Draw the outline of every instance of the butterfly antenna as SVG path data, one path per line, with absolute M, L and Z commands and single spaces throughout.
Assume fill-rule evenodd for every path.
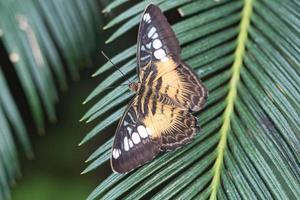
M 104 90 L 114 88 L 116 88 L 122 86 L 128 86 L 128 84 L 119 84 L 121 85 L 113 86 L 109 86 L 102 89 Z
M 101 52 L 102 54 L 114 67 L 126 78 L 125 74 L 119 69 L 121 68 L 119 68 L 112 62 L 110 58 L 108 58 L 108 57 L 102 50 Z M 128 78 L 127 80 L 131 85 L 132 83 Z

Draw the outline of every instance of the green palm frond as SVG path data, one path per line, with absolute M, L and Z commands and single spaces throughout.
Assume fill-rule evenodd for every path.
M 195 71 L 204 82 L 210 93 L 206 107 L 198 117 L 202 130 L 196 137 L 194 142 L 177 151 L 163 154 L 150 163 L 126 175 L 112 174 L 98 185 L 87 199 L 139 199 L 143 198 L 164 199 L 295 199 L 300 196 L 300 120 L 299 116 L 300 110 L 300 55 L 299 51 L 300 5 L 297 1 L 262 0 L 226 1 L 199 0 L 195 1 L 182 0 L 178 1 L 158 0 L 153 2 L 158 4 L 163 11 L 177 8 L 183 19 L 172 26 L 182 46 L 182 57 Z M 101 122 L 85 136 L 81 144 L 90 140 L 119 119 L 124 112 L 124 104 L 133 96 L 126 87 L 119 87 L 107 93 L 102 92 L 104 88 L 123 81 L 120 72 L 112 73 L 91 93 L 86 102 L 98 96 L 99 100 L 82 119 L 88 122 L 98 118 Z M 120 37 L 130 29 L 138 24 L 141 13 L 148 2 L 144 1 L 133 6 L 110 21 L 104 28 L 120 26 L 106 42 L 110 42 Z M 113 62 L 120 65 L 123 72 L 135 80 L 135 46 L 132 46 L 112 58 Z M 112 138 L 97 149 L 88 159 L 90 163 L 83 173 L 93 170 L 109 160 L 112 143 Z M 109 12 L 127 1 L 115 0 L 102 12 Z M 111 68 L 109 61 L 93 75 L 101 75 Z
M 80 66 L 90 65 L 96 48 L 97 28 L 100 24 L 100 16 L 97 8 L 99 8 L 99 2 L 95 0 L 82 1 L 80 0 L 73 1 L 73 0 L 62 1 L 58 0 L 51 1 L 35 0 L 0 0 L 0 38 L 8 55 L 10 63 L 6 62 L 2 63 L 0 67 L 0 199 L 5 199 L 9 198 L 9 186 L 14 183 L 16 178 L 20 175 L 17 153 L 12 133 L 15 133 L 16 138 L 29 158 L 33 155 L 25 126 L 21 116 L 16 105 L 19 102 L 13 98 L 11 94 L 11 88 L 8 84 L 11 73 L 5 73 L 9 67 L 13 66 L 27 100 L 28 105 L 37 128 L 38 132 L 43 133 L 45 125 L 44 113 L 50 121 L 56 121 L 55 108 L 55 104 L 58 100 L 58 90 L 63 90 L 67 89 L 67 75 L 64 68 L 64 65 L 73 79 L 79 79 L 78 71 Z

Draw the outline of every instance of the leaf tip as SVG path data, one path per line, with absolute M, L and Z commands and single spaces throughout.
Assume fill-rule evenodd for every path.
M 107 30 L 109 27 L 107 25 L 102 28 L 103 30 Z
M 91 98 L 89 96 L 81 103 L 84 105 L 89 102 Z
M 111 37 L 105 41 L 105 44 L 107 44 L 111 42 L 112 42 L 113 39 Z
M 177 10 L 181 17 L 185 16 L 184 15 L 184 13 L 182 9 L 180 8 L 178 9 Z
M 83 139 L 78 145 L 78 146 L 82 146 L 85 142 Z

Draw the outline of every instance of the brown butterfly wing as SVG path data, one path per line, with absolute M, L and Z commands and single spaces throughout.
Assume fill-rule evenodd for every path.
M 184 63 L 180 60 L 180 54 L 181 50 L 177 39 L 167 20 L 161 11 L 157 6 L 150 4 L 145 10 L 142 16 L 138 36 L 138 43 L 137 56 L 140 82 L 145 85 L 158 80 L 162 77 L 162 86 L 159 92 L 161 92 L 169 96 L 180 104 L 194 112 L 200 111 L 203 106 L 208 93 L 206 89 L 195 73 Z M 156 78 L 151 81 L 154 77 Z
M 197 118 L 191 114 L 188 110 L 179 107 L 175 105 L 176 103 L 171 99 L 166 96 L 155 96 L 153 95 L 150 100 L 148 105 L 150 111 L 143 121 L 146 126 L 153 132 L 156 138 L 160 138 L 161 142 L 160 150 L 163 151 L 173 150 L 178 148 L 192 141 L 193 138 L 196 133 L 200 129 L 197 122 Z
M 156 80 L 161 79 L 163 84 L 160 90 L 160 94 L 161 93 L 168 96 L 186 108 L 194 112 L 200 111 L 203 107 L 208 94 L 207 90 L 201 81 L 197 76 L 186 64 L 182 62 L 178 64 L 170 58 L 167 62 L 160 62 L 160 61 L 153 63 L 157 71 L 157 75 Z
M 143 70 L 145 66 L 154 61 L 158 61 L 164 54 L 170 56 L 179 63 L 180 57 L 180 52 L 181 50 L 177 39 L 167 20 L 161 11 L 156 5 L 150 4 L 145 10 L 141 18 L 138 34 L 137 47 L 137 55 L 138 71 Z
M 138 111 L 137 106 L 137 96 L 131 102 L 128 107 L 118 125 L 117 131 L 116 131 L 112 150 L 111 159 L 111 166 L 114 171 L 120 173 L 126 173 L 131 171 L 141 165 L 142 165 L 151 160 L 159 153 L 161 140 L 155 136 L 151 135 L 147 127 L 148 125 L 144 123 L 144 119 L 140 117 Z
M 162 97 L 154 94 L 149 97 L 149 99 L 146 110 L 143 113 L 142 108 L 145 104 L 137 102 L 138 96 L 135 97 L 120 121 L 116 132 L 112 150 L 111 163 L 113 171 L 120 173 L 127 173 L 151 160 L 161 151 L 173 150 L 180 147 L 185 144 L 191 142 L 194 136 L 199 129 L 196 117 L 195 117 L 187 110 L 173 105 L 172 100 L 167 97 Z M 141 102 L 146 102 L 143 98 Z

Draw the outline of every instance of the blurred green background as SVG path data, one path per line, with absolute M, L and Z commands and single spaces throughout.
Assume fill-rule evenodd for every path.
M 90 154 L 96 145 L 96 142 L 92 144 L 82 147 L 78 147 L 78 144 L 85 134 L 94 125 L 90 124 L 80 123 L 78 121 L 86 111 L 87 107 L 81 104 L 84 99 L 95 86 L 97 80 L 90 78 L 90 75 L 95 69 L 82 70 L 81 79 L 79 82 L 71 83 L 69 90 L 60 95 L 60 101 L 57 105 L 57 115 L 58 121 L 54 124 L 48 124 L 46 130 L 46 134 L 42 136 L 37 135 L 34 131 L 29 131 L 35 154 L 34 160 L 29 160 L 20 153 L 22 176 L 17 182 L 12 191 L 12 200 L 52 200 L 55 194 L 55 199 L 85 199 L 105 174 L 98 171 L 85 175 L 79 174 L 86 166 L 84 162 Z

